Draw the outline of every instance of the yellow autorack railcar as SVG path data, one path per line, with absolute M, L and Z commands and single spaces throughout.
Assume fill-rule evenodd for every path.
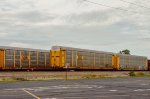
M 87 69 L 113 69 L 117 68 L 115 66 L 115 60 L 114 62 L 115 57 L 114 53 L 108 52 L 99 51 L 83 49 L 67 47 L 59 46 L 53 46 L 51 49 L 51 66 L 55 67 L 66 68 L 66 67 L 68 68 Z
M 50 55 L 49 51 L 43 50 L 30 49 L 26 48 L 9 47 L 0 47 L 0 69 L 11 69 L 9 70 L 14 69 L 46 69 L 50 68 Z

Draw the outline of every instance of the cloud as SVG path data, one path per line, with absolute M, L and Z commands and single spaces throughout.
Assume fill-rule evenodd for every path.
M 18 42 L 12 42 L 14 43 L 10 43 L 9 46 L 18 47 L 22 47 L 22 46 L 26 48 L 29 48 L 33 45 L 30 44 Z
M 0 36 L 1 37 L 6 37 L 10 34 L 6 33 L 2 33 L 1 31 Z
M 149 9 L 144 8 L 134 5 L 123 2 L 119 0 L 92 0 L 93 2 L 97 2 L 101 4 L 124 9 L 128 10 L 130 11 L 124 11 L 118 10 L 108 7 L 93 4 L 80 0 L 36 0 L 0 0 L 0 38 L 1 40 L 0 45 L 6 45 L 24 47 L 38 48 L 49 49 L 53 45 L 60 45 L 76 47 L 82 48 L 116 52 L 120 50 L 127 49 L 131 50 L 131 53 L 139 55 L 145 55 L 150 57 L 148 44 L 150 37 L 150 22 L 149 24 L 150 19 L 149 14 L 150 14 Z M 143 5 L 149 8 L 150 4 L 146 1 L 140 0 L 127 0 L 127 1 L 136 3 L 138 5 Z

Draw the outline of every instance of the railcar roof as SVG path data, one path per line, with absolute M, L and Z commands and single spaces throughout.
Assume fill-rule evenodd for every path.
M 70 50 L 75 49 L 81 51 L 86 51 L 84 50 L 94 52 L 103 53 L 116 54 L 112 52 L 99 51 L 95 50 L 84 49 L 78 48 L 69 47 L 61 46 L 52 46 L 51 50 L 58 50 L 63 49 Z
M 95 50 L 83 49 L 70 47 L 60 46 L 52 46 L 52 48 L 50 49 L 55 50 L 59 50 L 64 48 L 65 49 L 71 50 L 74 49 L 78 49 L 80 51 L 84 51 L 85 50 L 94 52 L 107 53 L 119 55 L 126 56 L 130 56 L 141 57 L 148 58 L 145 56 L 132 55 L 122 54 L 110 52 L 100 51 Z
M 139 57 L 148 58 L 145 56 L 141 56 L 135 55 L 123 54 L 118 54 L 120 53 L 116 54 L 116 55 L 125 56 L 130 56 Z
M 42 51 L 49 52 L 49 50 L 36 49 L 26 48 L 17 47 L 5 46 L 0 46 L 0 49 L 11 49 L 20 50 L 24 50 L 37 51 Z

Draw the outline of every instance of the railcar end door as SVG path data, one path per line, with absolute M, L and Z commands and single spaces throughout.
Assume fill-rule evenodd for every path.
M 0 68 L 3 68 L 4 66 L 4 60 L 5 62 L 4 57 L 4 50 L 0 50 Z

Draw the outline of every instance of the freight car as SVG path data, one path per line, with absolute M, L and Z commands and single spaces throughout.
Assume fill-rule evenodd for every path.
M 116 64 L 117 70 L 148 70 L 148 62 L 147 57 L 141 56 L 130 55 L 124 54 L 118 54 L 114 55 L 116 56 Z
M 64 70 L 65 68 L 77 70 L 77 69 L 82 70 L 129 70 L 150 70 L 150 61 L 147 60 L 147 57 L 143 56 L 128 55 L 122 54 L 115 54 L 117 53 L 99 51 L 83 49 L 67 47 L 59 46 L 53 46 L 50 51 L 50 52 L 47 50 L 41 50 L 24 48 L 10 47 L 0 47 L 0 70 L 24 70 L 28 69 L 35 70 Z
M 5 70 L 11 70 L 15 69 L 13 70 L 28 69 L 46 69 L 50 68 L 50 55 L 49 51 L 43 50 L 29 49 L 25 48 L 9 47 L 0 47 L 0 69 Z
M 115 65 L 114 61 L 115 57 L 114 53 L 108 52 L 97 51 L 84 49 L 75 48 L 59 46 L 53 46 L 51 49 L 51 66 L 54 67 L 66 68 L 66 67 L 70 69 L 114 69 L 116 68 Z

